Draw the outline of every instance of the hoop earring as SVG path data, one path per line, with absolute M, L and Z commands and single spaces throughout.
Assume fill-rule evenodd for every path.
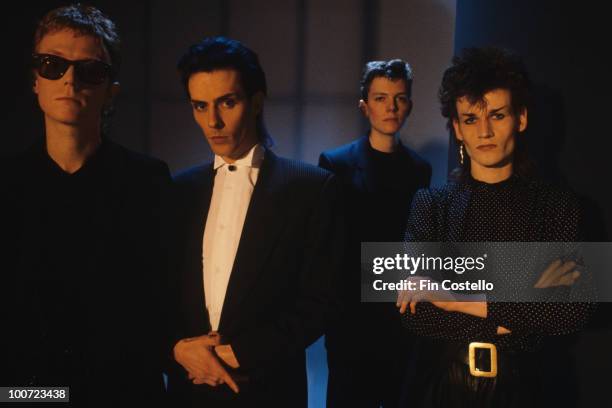
M 460 164 L 463 166 L 464 164 L 464 154 L 463 143 L 461 143 L 459 147 Z

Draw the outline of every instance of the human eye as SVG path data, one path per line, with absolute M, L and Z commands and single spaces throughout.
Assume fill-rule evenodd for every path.
M 469 117 L 464 120 L 464 124 L 470 125 L 475 123 L 476 122 L 476 118 L 474 117 Z
M 507 116 L 503 113 L 500 112 L 493 114 L 492 117 L 497 120 L 501 120 L 505 118 Z
M 399 102 L 403 103 L 407 103 L 408 101 L 408 97 L 405 95 L 401 95 L 397 97 L 396 96 L 396 100 Z
M 386 100 L 385 96 L 381 95 L 379 95 L 374 97 L 374 101 L 378 102 L 382 102 Z
M 234 98 L 230 97 L 231 98 L 226 98 L 220 102 L 222 107 L 227 109 L 231 109 L 236 106 L 237 102 L 238 101 Z
M 206 103 L 198 101 L 192 101 L 192 106 L 195 111 L 201 112 L 205 110 L 206 108 Z

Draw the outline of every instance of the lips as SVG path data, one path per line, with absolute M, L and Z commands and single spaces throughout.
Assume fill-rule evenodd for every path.
M 227 142 L 228 138 L 227 136 L 213 136 L 208 139 L 212 140 L 210 141 L 216 144 L 222 144 Z
M 77 99 L 73 97 L 59 97 L 55 99 L 59 101 L 66 101 L 75 103 L 80 105 L 81 104 L 80 100 Z
M 481 145 L 477 147 L 478 150 L 483 151 L 489 151 L 494 149 L 498 146 L 494 144 L 484 144 L 486 145 Z

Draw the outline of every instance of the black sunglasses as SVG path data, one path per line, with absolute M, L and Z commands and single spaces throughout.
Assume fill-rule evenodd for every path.
M 32 54 L 34 66 L 40 76 L 46 79 L 55 80 L 62 78 L 71 65 L 75 67 L 74 72 L 78 80 L 86 84 L 93 85 L 98 85 L 104 82 L 111 75 L 112 69 L 110 65 L 101 61 L 92 59 L 72 61 L 55 55 L 47 54 Z

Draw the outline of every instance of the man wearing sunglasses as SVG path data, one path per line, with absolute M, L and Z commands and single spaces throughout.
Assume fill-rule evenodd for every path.
M 58 386 L 69 387 L 72 406 L 145 406 L 158 404 L 163 396 L 162 355 L 163 322 L 160 295 L 163 282 L 163 266 L 161 236 L 164 192 L 169 182 L 169 171 L 164 163 L 129 151 L 108 139 L 106 126 L 113 99 L 118 94 L 119 39 L 113 22 L 94 7 L 75 5 L 53 10 L 43 17 L 36 30 L 32 60 L 33 89 L 44 117 L 44 136 L 38 144 L 8 162 L 12 172 L 2 200 L 12 221 L 3 229 L 14 250 L 3 278 L 10 280 L 6 297 L 11 315 L 4 320 L 3 337 L 10 342 L 0 364 L 0 385 L 28 387 Z

